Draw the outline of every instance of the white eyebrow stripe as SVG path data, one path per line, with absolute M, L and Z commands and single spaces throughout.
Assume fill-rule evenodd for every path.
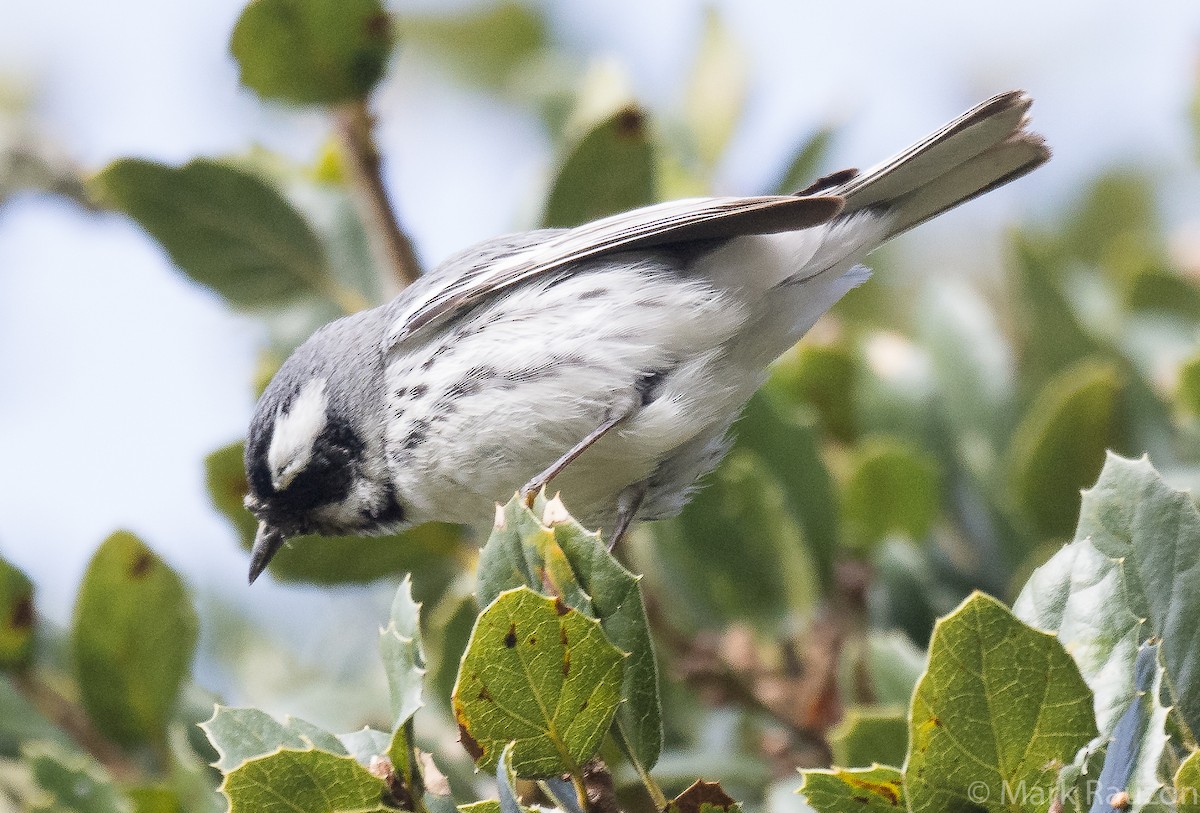
M 277 415 L 267 456 L 273 486 L 277 492 L 286 489 L 298 474 L 305 469 L 310 461 L 316 440 L 326 425 L 327 419 L 325 388 L 327 379 L 319 378 L 307 382 L 300 391 L 286 413 L 281 410 Z

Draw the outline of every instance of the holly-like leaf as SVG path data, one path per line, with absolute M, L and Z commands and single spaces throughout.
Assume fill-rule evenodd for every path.
M 303 216 L 274 188 L 255 175 L 210 159 L 195 159 L 179 168 L 140 159 L 120 159 L 110 164 L 90 181 L 89 187 L 100 202 L 133 218 L 167 251 L 176 265 L 195 281 L 217 292 L 233 306 L 248 308 L 274 307 L 291 302 L 303 295 L 330 295 L 333 287 L 326 268 L 323 247 Z
M 657 200 L 653 147 L 644 111 L 634 107 L 627 107 L 598 124 L 576 144 L 563 163 L 551 188 L 543 217 L 543 225 L 550 227 L 571 227 L 605 216 L 652 203 Z
M 1046 386 L 1025 415 L 1014 435 L 1012 450 L 1012 480 L 1014 499 L 1037 532 L 1048 537 L 1068 537 L 1074 526 L 1081 489 L 1095 480 L 1104 462 L 1104 454 L 1117 435 L 1116 410 L 1121 387 L 1118 371 L 1109 363 L 1085 362 L 1056 377 Z
M 513 768 L 521 777 L 535 778 L 575 771 L 596 752 L 620 701 L 620 693 L 625 656 L 606 640 L 598 622 L 554 599 L 546 598 L 524 587 L 502 593 L 478 618 L 461 666 L 452 701 L 463 742 L 482 768 L 493 769 L 505 744 L 514 741 Z
M 910 724 L 910 742 L 905 769 L 905 789 L 909 809 L 915 813 L 961 808 L 1009 811 L 1013 789 L 1020 788 L 1027 799 L 1052 797 L 1059 769 L 1096 735 L 1091 695 L 1075 663 L 1053 635 L 1027 627 L 996 600 L 976 592 L 936 625 L 930 647 L 929 665 L 914 694 Z
M 365 97 L 382 77 L 393 42 L 390 18 L 379 0 L 253 0 L 244 9 L 233 31 L 230 48 L 239 65 L 241 82 L 264 97 L 302 104 L 331 104 Z
M 847 535 L 855 545 L 862 547 L 875 545 L 891 534 L 899 534 L 918 541 L 927 534 L 937 516 L 940 502 L 937 468 L 932 458 L 904 441 L 888 437 L 876 437 L 867 440 L 854 452 L 842 491 L 842 503 Z
M 364 583 L 400 573 L 415 574 L 414 587 L 420 598 L 437 597 L 460 570 L 458 555 L 464 544 L 463 531 L 457 526 L 435 523 L 427 523 L 398 534 L 381 537 L 337 537 L 303 536 L 290 539 L 272 560 L 269 570 L 274 578 L 285 581 L 325 584 Z M 249 551 L 258 523 L 242 503 L 248 489 L 243 460 L 244 443 L 239 441 L 210 453 L 205 462 L 208 491 L 215 507 L 228 519 L 238 533 L 242 547 Z
M 62 813 L 134 813 L 135 808 L 131 801 L 90 757 L 69 752 L 45 742 L 31 742 L 22 749 L 22 757 L 30 769 L 36 785 L 50 797 L 35 809 Z
M 421 605 L 413 600 L 411 578 L 406 576 L 399 586 L 392 604 L 388 626 L 380 631 L 380 648 L 389 685 L 394 723 L 393 728 L 401 726 L 422 706 L 421 691 L 425 670 L 425 661 L 419 629 L 419 617 Z
M 350 752 L 336 736 L 298 718 L 287 718 L 281 723 L 259 709 L 217 706 L 212 717 L 199 725 L 220 757 L 214 766 L 223 773 L 228 774 L 247 762 L 282 749 L 298 750 L 321 749 L 344 757 Z
M 338 740 L 348 754 L 356 759 L 360 764 L 369 767 L 376 758 L 387 755 L 394 736 L 386 732 L 365 727 L 357 731 L 337 735 Z
M 71 639 L 75 667 L 83 705 L 99 728 L 120 743 L 133 743 L 161 737 L 183 681 L 188 676 L 198 634 L 198 619 L 184 585 L 175 572 L 132 533 L 119 531 L 103 542 L 88 566 L 76 601 Z
M 18 668 L 28 664 L 32 655 L 34 636 L 34 608 L 32 583 L 22 571 L 0 557 L 0 670 Z
M 842 720 L 828 735 L 833 757 L 833 764 L 846 767 L 863 767 L 878 763 L 886 765 L 902 765 L 906 753 L 908 740 L 908 716 L 902 708 L 873 707 L 862 707 L 855 706 L 847 709 Z
M 906 810 L 902 775 L 899 769 L 881 765 L 875 765 L 871 767 L 849 770 L 840 769 L 824 770 L 801 770 L 804 780 L 798 792 L 804 796 L 813 809 L 821 813 L 902 813 Z
M 226 775 L 220 790 L 230 801 L 230 813 L 292 813 L 298 810 L 320 810 L 329 813 L 393 813 L 399 806 L 384 782 L 350 756 L 334 754 L 319 750 L 280 750 L 248 761 Z
M 719 783 L 698 780 L 670 801 L 664 813 L 740 813 L 741 805 L 726 793 Z
M 596 533 L 589 532 L 564 511 L 560 513 L 552 503 L 544 511 L 550 521 L 556 543 L 563 552 L 582 587 L 590 596 L 594 612 L 608 641 L 629 655 L 625 662 L 621 694 L 622 702 L 617 711 L 617 725 L 644 768 L 649 769 L 657 762 L 662 746 L 663 735 L 656 660 L 638 577 L 621 565 Z

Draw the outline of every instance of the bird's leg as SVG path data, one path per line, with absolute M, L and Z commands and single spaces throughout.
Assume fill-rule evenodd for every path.
M 618 495 L 617 504 L 617 518 L 608 547 L 609 552 L 613 552 L 623 539 L 636 515 L 639 508 L 648 490 L 648 481 L 640 481 L 627 487 Z
M 604 421 L 551 465 L 533 478 L 521 489 L 521 494 L 528 505 L 532 505 L 534 498 L 549 482 L 592 445 L 618 424 L 627 418 L 635 410 L 632 404 L 622 411 L 608 410 Z

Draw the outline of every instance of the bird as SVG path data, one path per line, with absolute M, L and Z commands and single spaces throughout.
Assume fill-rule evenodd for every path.
M 869 169 L 833 172 L 793 195 L 697 197 L 646 206 L 568 229 L 542 229 L 492 238 L 452 256 L 383 305 L 340 318 L 320 328 L 285 360 L 257 402 L 245 446 L 246 506 L 259 520 L 248 575 L 252 584 L 288 538 L 302 534 L 379 536 L 431 520 L 478 525 L 516 491 L 531 496 L 552 481 L 576 519 L 618 540 L 634 521 L 676 516 L 730 447 L 733 422 L 766 378 L 768 364 L 797 342 L 836 301 L 871 275 L 861 262 L 878 245 L 970 199 L 1023 176 L 1050 159 L 1043 137 L 1027 128 L 1031 97 L 1016 89 L 984 101 L 895 156 Z

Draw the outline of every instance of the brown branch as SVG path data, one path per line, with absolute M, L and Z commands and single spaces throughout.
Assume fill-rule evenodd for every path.
M 411 241 L 401 227 L 384 185 L 381 170 L 381 159 L 374 137 L 374 122 L 365 100 L 356 100 L 337 109 L 338 130 L 346 153 L 353 198 L 363 220 L 375 259 L 381 270 L 391 272 L 387 288 L 399 290 L 416 280 L 420 273 L 420 266 Z
M 121 749 L 97 729 L 84 711 L 28 671 L 12 675 L 11 679 L 14 686 L 44 717 L 68 734 L 78 746 L 97 760 L 113 778 L 124 783 L 135 782 L 143 779 L 143 772 Z

